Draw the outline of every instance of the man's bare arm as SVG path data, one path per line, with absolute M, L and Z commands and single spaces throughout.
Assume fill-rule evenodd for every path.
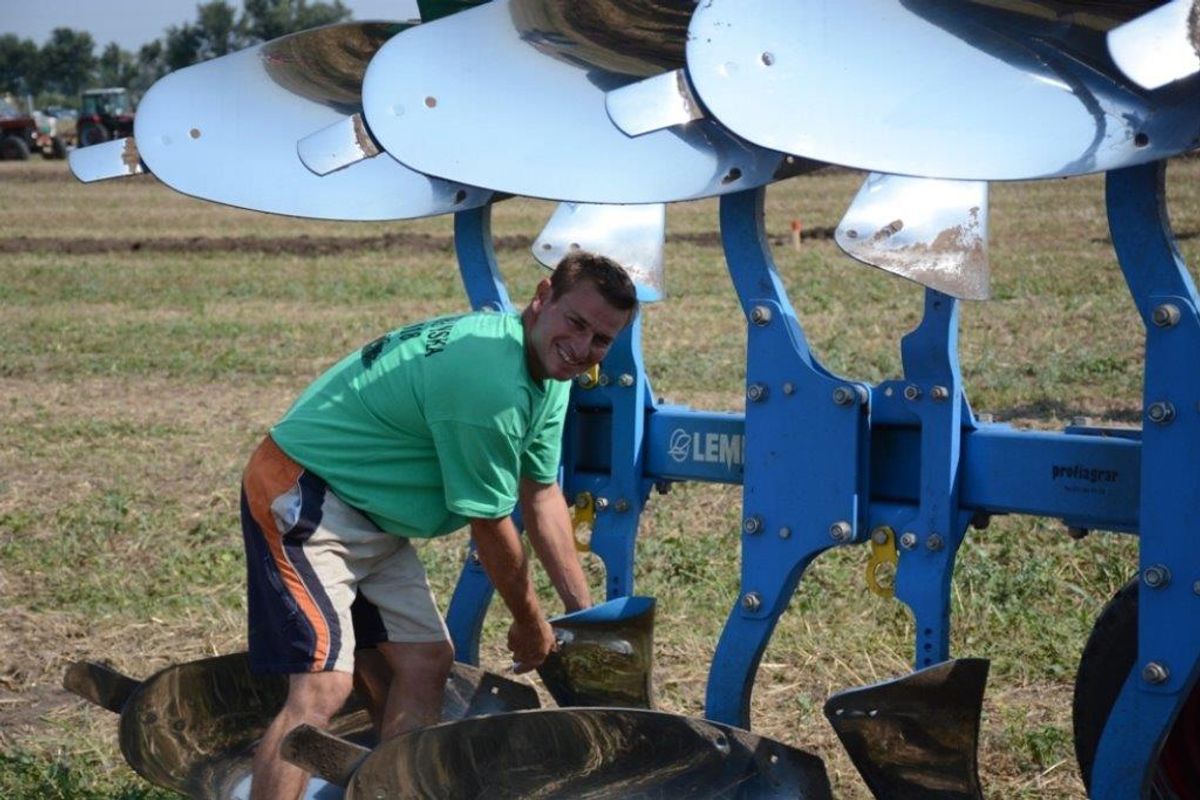
M 515 526 L 509 517 L 499 519 L 471 519 L 470 524 L 471 533 L 482 565 L 493 585 L 512 614 L 514 621 L 509 631 L 508 642 L 518 672 L 526 671 L 540 665 L 554 646 L 553 632 L 541 611 L 529 572 L 528 561 Z
M 542 484 L 523 477 L 520 484 L 520 502 L 525 529 L 535 552 L 561 599 L 568 613 L 592 606 L 588 584 L 575 550 L 572 523 L 563 493 L 556 483 Z

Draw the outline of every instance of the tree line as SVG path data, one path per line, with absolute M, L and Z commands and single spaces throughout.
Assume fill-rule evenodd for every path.
M 300 30 L 351 19 L 351 12 L 338 0 L 311 3 L 306 0 L 245 0 L 241 14 L 226 0 L 214 0 L 197 4 L 195 20 L 167 27 L 162 37 L 141 46 L 135 53 L 110 42 L 97 56 L 95 42 L 90 33 L 65 27 L 56 28 L 42 46 L 11 33 L 0 35 L 0 94 L 34 97 L 36 105 L 75 104 L 82 89 L 105 86 L 124 86 L 139 96 L 166 73 Z

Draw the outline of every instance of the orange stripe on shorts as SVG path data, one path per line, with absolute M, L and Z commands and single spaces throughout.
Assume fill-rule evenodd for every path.
M 284 550 L 282 536 L 278 529 L 271 505 L 276 498 L 294 488 L 304 470 L 282 451 L 268 435 L 252 455 L 243 477 L 243 485 L 252 515 L 264 537 L 287 590 L 296 602 L 302 614 L 312 627 L 316 640 L 311 671 L 321 671 L 329 655 L 330 633 L 327 622 Z

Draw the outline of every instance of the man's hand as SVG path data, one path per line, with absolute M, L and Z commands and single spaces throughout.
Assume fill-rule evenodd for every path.
M 516 621 L 510 627 L 508 634 L 508 646 L 512 653 L 515 674 L 527 672 L 541 665 L 552 650 L 556 649 L 556 643 L 552 628 L 546 620 L 538 618 L 529 622 Z

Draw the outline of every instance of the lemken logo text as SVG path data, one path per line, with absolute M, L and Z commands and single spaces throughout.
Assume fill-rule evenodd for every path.
M 678 427 L 671 434 L 669 448 L 671 458 L 680 463 L 687 461 L 705 463 L 723 463 L 728 470 L 744 464 L 745 443 L 743 435 L 711 432 L 690 432 Z

